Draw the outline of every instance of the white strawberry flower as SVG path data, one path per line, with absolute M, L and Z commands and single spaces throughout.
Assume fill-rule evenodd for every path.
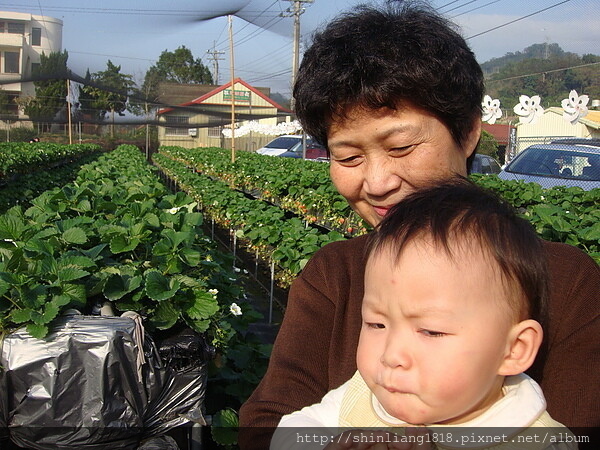
M 232 303 L 230 306 L 230 311 L 234 316 L 238 316 L 242 315 L 242 311 L 239 305 L 236 304 L 238 303 Z
M 575 90 L 571 90 L 568 98 L 562 100 L 561 105 L 563 109 L 563 118 L 567 121 L 574 125 L 579 121 L 579 119 L 587 115 L 588 111 L 587 105 L 590 98 L 586 95 L 579 95 Z
M 515 105 L 513 109 L 516 114 L 520 116 L 519 120 L 521 124 L 522 123 L 531 124 L 535 123 L 540 116 L 543 115 L 544 111 L 540 104 L 542 99 L 537 95 L 530 97 L 522 94 L 519 98 L 519 104 Z
M 214 296 L 216 296 L 217 295 L 219 291 L 216 289 L 209 289 L 208 292 Z
M 500 103 L 499 99 L 492 99 L 490 95 L 485 95 L 482 104 L 483 113 L 482 120 L 490 124 L 494 124 L 502 115 L 502 112 L 500 108 Z

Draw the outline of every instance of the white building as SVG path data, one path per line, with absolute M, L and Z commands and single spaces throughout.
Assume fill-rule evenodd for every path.
M 58 19 L 46 16 L 41 16 L 24 13 L 0 11 L 0 88 L 11 97 L 17 97 L 23 95 L 34 95 L 34 83 L 26 81 L 31 78 L 33 68 L 40 64 L 40 57 L 42 53 L 48 55 L 52 52 L 58 52 L 62 50 L 62 34 L 63 22 Z M 16 105 L 13 106 L 10 102 L 15 114 L 17 113 Z

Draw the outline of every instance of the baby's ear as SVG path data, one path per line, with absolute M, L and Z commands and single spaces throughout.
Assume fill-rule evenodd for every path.
M 516 375 L 526 371 L 533 363 L 543 339 L 543 333 L 541 325 L 535 320 L 528 319 L 520 322 L 512 327 L 507 342 L 507 347 L 504 360 L 498 371 L 498 375 L 505 376 Z

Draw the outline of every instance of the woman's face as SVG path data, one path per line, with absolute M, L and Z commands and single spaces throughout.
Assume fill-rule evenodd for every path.
M 476 147 L 480 132 L 480 121 L 476 121 L 473 128 L 463 147 L 459 146 L 452 137 L 448 128 L 432 114 L 424 110 L 406 104 L 402 109 L 395 110 L 384 108 L 378 110 L 352 109 L 345 119 L 332 123 L 328 132 L 328 145 L 330 153 L 330 175 L 335 186 L 360 216 L 373 226 L 378 224 L 390 208 L 414 190 L 441 179 L 447 179 L 454 174 L 467 175 L 466 161 Z

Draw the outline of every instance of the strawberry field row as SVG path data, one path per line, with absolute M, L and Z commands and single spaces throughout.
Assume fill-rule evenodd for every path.
M 211 178 L 221 180 L 233 189 L 237 189 L 258 198 L 276 205 L 299 216 L 308 223 L 316 223 L 329 229 L 338 231 L 348 237 L 367 232 L 367 224 L 358 216 L 330 182 L 327 163 L 291 158 L 269 158 L 252 152 L 237 152 L 236 162 L 231 162 L 230 152 L 224 149 L 210 148 L 185 149 L 180 147 L 169 146 L 159 148 L 160 153 L 184 164 L 202 174 Z
M 242 192 L 231 188 L 229 184 L 208 177 L 190 169 L 185 163 L 177 161 L 161 153 L 153 155 L 153 162 L 184 191 L 198 203 L 204 214 L 226 229 L 233 230 L 237 239 L 245 243 L 250 251 L 264 260 L 276 262 L 280 270 L 275 274 L 281 286 L 287 287 L 301 270 L 313 253 L 328 242 L 343 239 L 342 235 L 336 231 L 325 232 L 308 224 L 297 217 L 290 217 L 280 208 L 269 203 L 258 201 Z
M 0 181 L 7 181 L 10 177 L 18 174 L 29 173 L 71 161 L 84 155 L 101 151 L 101 146 L 94 144 L 81 144 L 65 145 L 50 143 L 34 143 L 11 142 L 7 143 L 0 143 Z

